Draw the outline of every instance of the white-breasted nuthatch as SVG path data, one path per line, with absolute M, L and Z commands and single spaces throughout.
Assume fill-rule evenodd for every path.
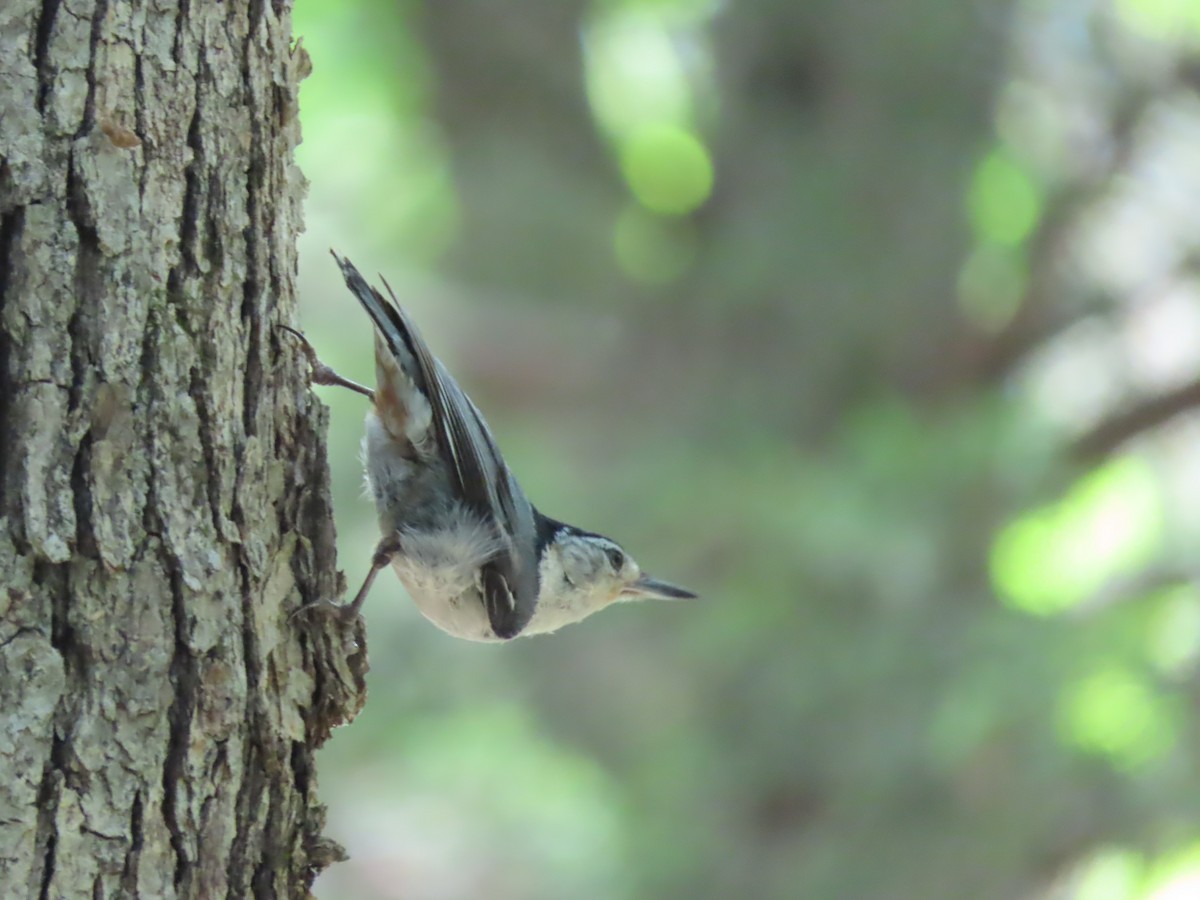
M 296 331 L 311 365 L 313 384 L 345 386 L 371 399 L 363 444 L 367 480 L 383 534 L 363 585 L 350 603 L 333 608 L 346 620 L 354 621 L 379 570 L 391 564 L 422 614 L 446 633 L 469 640 L 490 641 L 554 631 L 619 601 L 644 598 L 681 599 L 696 597 L 692 592 L 646 575 L 615 541 L 544 516 L 528 500 L 506 464 L 481 413 L 431 351 L 389 287 L 391 303 L 366 282 L 351 262 L 334 254 L 346 282 L 375 324 L 376 390 L 346 380 L 320 362 L 310 344 Z

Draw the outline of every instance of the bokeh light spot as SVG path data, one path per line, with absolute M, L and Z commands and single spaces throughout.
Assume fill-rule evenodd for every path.
M 1149 660 L 1164 674 L 1182 676 L 1200 660 L 1200 592 L 1195 585 L 1188 584 L 1169 589 L 1158 596 L 1159 605 L 1150 622 L 1148 637 Z
M 1150 39 L 1167 40 L 1178 37 L 1189 37 L 1194 39 L 1200 32 L 1200 4 L 1193 0 L 1116 0 L 1115 10 L 1122 23 L 1132 31 Z
M 1124 668 L 1113 666 L 1098 671 L 1067 688 L 1062 699 L 1060 722 L 1061 731 L 1066 742 L 1088 752 L 1107 757 L 1117 766 L 1132 768 L 1153 760 L 1169 750 L 1175 739 L 1175 727 L 1168 703 L 1143 678 Z
M 972 225 L 976 233 L 982 240 L 1008 246 L 1018 245 L 1028 237 L 1040 218 L 1043 201 L 1041 190 L 1029 173 L 1009 156 L 1001 151 L 994 151 L 981 162 L 974 173 L 968 194 L 968 209 Z
M 596 118 L 611 134 L 622 135 L 651 123 L 667 122 L 684 123 L 691 112 L 691 96 L 687 78 L 676 48 L 663 24 L 651 16 L 610 15 L 590 24 L 585 31 L 586 82 L 589 100 Z
M 1200 896 L 1200 843 L 1193 842 L 1179 849 L 1162 855 L 1154 864 L 1147 878 L 1147 888 L 1143 896 L 1147 900 L 1194 900 Z
M 1026 287 L 1027 277 L 1027 265 L 1022 255 L 1012 249 L 994 244 L 983 244 L 974 250 L 960 271 L 958 282 L 958 298 L 965 315 L 986 331 L 997 331 L 1009 323 L 1019 307 Z
M 993 547 L 991 567 L 994 584 L 1004 603 L 1018 610 L 1037 615 L 1053 614 L 1073 606 L 1093 595 L 1108 578 L 1133 571 L 1146 562 L 1158 544 L 1161 532 L 1161 504 L 1153 472 L 1138 459 L 1125 456 L 1081 478 L 1059 502 L 1029 512 L 1002 530 Z
M 707 150 L 701 141 L 690 131 L 675 126 L 659 125 L 636 129 L 623 144 L 621 150 L 621 167 L 631 190 L 640 203 L 651 211 L 668 215 L 685 214 L 700 206 L 709 196 L 713 183 L 713 167 Z
M 1137 896 L 1137 890 L 1145 869 L 1145 860 L 1140 854 L 1121 847 L 1105 847 L 1097 851 L 1079 867 L 1079 872 L 1072 896 L 1076 900 L 1130 900 Z

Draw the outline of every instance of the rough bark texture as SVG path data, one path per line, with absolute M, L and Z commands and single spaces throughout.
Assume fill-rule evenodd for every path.
M 312 755 L 331 727 L 353 716 L 362 701 L 363 650 L 339 633 L 288 620 L 300 603 L 335 595 L 338 585 L 325 460 L 325 413 L 307 390 L 295 348 L 274 327 L 293 318 L 295 255 L 303 182 L 291 159 L 297 141 L 296 88 L 307 57 L 290 46 L 290 13 L 286 3 L 80 0 L 3 0 L 0 9 L 0 771 L 0 884 L 11 897 L 154 897 L 299 896 L 339 850 L 322 839 Z

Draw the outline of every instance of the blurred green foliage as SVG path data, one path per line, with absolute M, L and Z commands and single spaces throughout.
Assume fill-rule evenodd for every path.
M 1004 601 L 1032 614 L 1054 614 L 1090 599 L 1113 578 L 1143 570 L 1161 546 L 1161 512 L 1154 473 L 1136 458 L 1124 457 L 1089 473 L 1051 505 L 1025 513 L 998 534 L 993 551 L 993 579 Z
M 323 752 L 321 778 L 334 832 L 355 857 L 317 882 L 319 897 L 436 898 L 1180 898 L 1200 895 L 1200 773 L 1196 765 L 1200 600 L 1194 557 L 1200 530 L 1200 427 L 1189 415 L 1200 356 L 1200 97 L 1200 5 L 1190 0 L 979 0 L 970 4 L 675 0 L 298 1 L 294 23 L 316 65 L 301 94 L 309 220 L 301 251 L 303 323 L 325 361 L 355 380 L 371 381 L 369 331 L 324 251 L 330 245 L 391 281 L 439 354 L 484 410 L 528 493 L 548 513 L 618 537 L 648 570 L 700 590 L 696 603 L 624 606 L 554 636 L 491 647 L 452 641 L 423 621 L 388 574 L 369 601 L 371 696 L 364 713 Z M 377 533 L 372 509 L 359 497 L 361 397 L 326 391 L 342 563 L 352 584 L 365 572 Z

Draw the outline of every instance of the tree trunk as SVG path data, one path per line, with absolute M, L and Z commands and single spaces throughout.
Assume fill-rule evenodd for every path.
M 307 57 L 292 47 L 289 4 L 3 0 L 0 9 L 0 711 L 0 884 L 6 897 L 149 897 L 299 896 L 340 849 L 324 840 L 312 761 L 316 746 L 362 705 L 365 650 L 348 651 L 340 633 L 288 618 L 300 604 L 338 593 L 324 441 L 327 415 L 307 391 L 297 353 L 276 327 L 294 316 L 295 248 L 303 181 L 291 158 L 297 141 L 296 90 Z

